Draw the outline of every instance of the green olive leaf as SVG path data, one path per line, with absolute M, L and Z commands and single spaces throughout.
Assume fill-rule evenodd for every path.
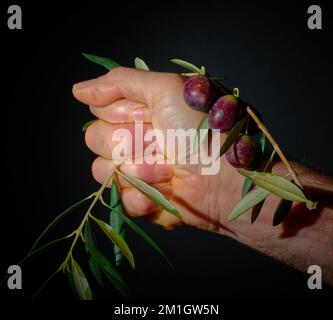
M 265 199 L 262 200 L 262 201 L 257 204 L 252 208 L 251 215 L 251 224 L 253 224 L 259 215 L 263 206 L 263 205 L 265 201 Z
M 202 119 L 197 129 L 193 146 L 193 152 L 196 153 L 198 152 L 200 147 L 208 134 L 209 130 L 208 119 L 208 112 Z
M 95 195 L 93 194 L 81 200 L 68 208 L 57 216 L 46 228 L 40 235 L 35 242 L 32 247 L 29 251 L 28 255 L 33 251 L 34 251 L 37 246 L 45 236 L 59 224 L 62 220 L 64 218 L 71 212 L 76 208 L 78 207 L 86 201 L 93 197 Z
M 200 75 L 203 75 L 206 74 L 201 71 L 206 71 L 200 69 L 196 66 L 186 61 L 178 59 L 171 59 L 170 61 L 173 63 L 178 65 L 191 71 Z
M 73 274 L 70 272 L 67 273 L 68 280 L 70 287 L 71 288 L 74 295 L 76 299 L 79 299 L 76 289 L 75 284 L 74 286 Z
M 267 162 L 263 170 L 263 172 L 268 172 L 269 174 L 272 170 L 273 160 L 276 153 L 276 152 L 274 149 L 273 152 L 272 152 L 270 157 Z
M 250 179 L 246 178 L 244 180 L 242 191 L 242 199 L 250 190 L 252 185 L 252 181 Z
M 28 254 L 16 264 L 20 266 L 24 263 L 35 257 L 36 257 L 54 246 L 73 236 L 73 234 L 71 234 L 64 237 L 59 238 L 51 241 L 42 246 L 39 247 L 33 251 Z M 8 276 L 7 274 L 0 282 L 0 288 L 8 278 Z
M 259 141 L 261 148 L 262 154 L 266 153 L 265 152 L 266 138 L 264 134 L 265 133 L 262 133 Z
M 141 59 L 137 57 L 136 57 L 134 61 L 134 62 L 136 69 L 145 70 L 145 71 L 149 71 L 149 69 L 146 63 Z
M 255 188 L 245 195 L 245 197 L 240 200 L 233 209 L 228 218 L 228 222 L 237 218 L 242 214 L 259 203 L 267 197 L 270 193 L 270 192 L 266 190 L 259 187 L 255 187 Z
M 170 213 L 181 219 L 181 216 L 177 209 L 165 198 L 163 194 L 156 189 L 134 176 L 130 176 L 116 169 L 116 173 L 145 195 L 161 207 Z
M 79 299 L 82 300 L 92 300 L 92 293 L 89 284 L 85 275 L 78 263 L 77 263 L 73 257 L 71 257 L 71 270 L 70 272 L 72 276 L 72 283 L 74 287 Z
M 122 220 L 126 223 L 139 235 L 151 246 L 165 259 L 170 266 L 172 266 L 171 262 L 162 250 L 150 236 L 135 223 L 123 213 L 121 211 L 117 211 L 117 208 L 113 208 L 108 205 L 109 204 L 104 203 L 102 204 L 111 209 L 118 212 L 117 213 Z
M 98 270 L 101 270 L 103 273 L 108 279 L 122 294 L 126 296 L 128 289 L 127 285 L 117 270 L 113 265 L 106 257 L 103 253 L 99 251 L 96 247 L 86 243 L 86 245 L 91 255 L 91 259 L 92 257 L 94 262 L 98 267 Z
M 218 81 L 225 80 L 227 79 L 223 77 L 211 77 L 211 79 Z
M 93 216 L 90 216 L 99 226 L 111 241 L 117 245 L 132 267 L 133 268 L 135 268 L 135 264 L 133 255 L 127 244 L 123 238 L 109 225 L 103 221 Z
M 231 146 L 236 140 L 239 136 L 239 135 L 242 131 L 245 125 L 247 120 L 247 116 L 245 116 L 234 125 L 227 136 L 220 150 L 220 151 L 219 157 L 222 157 L 225 153 Z
M 112 179 L 112 184 L 110 198 L 110 205 L 111 209 L 109 215 L 109 223 L 112 228 L 120 235 L 124 238 L 125 238 L 125 223 L 123 219 L 119 216 L 118 212 L 125 214 L 125 212 L 122 204 L 121 201 L 119 192 L 118 187 L 114 179 Z M 116 265 L 120 265 L 123 260 L 124 257 L 121 251 L 118 246 L 114 244 L 114 253 L 115 257 Z
M 101 287 L 104 287 L 103 279 L 101 271 L 99 266 L 94 257 L 90 256 L 88 262 L 90 270 L 96 280 Z
M 293 203 L 292 201 L 281 199 L 281 200 L 278 205 L 273 218 L 273 226 L 276 226 L 283 222 L 283 221 L 288 215 L 291 210 Z
M 311 205 L 314 203 L 307 199 L 301 189 L 293 183 L 281 176 L 271 173 L 258 172 L 254 171 L 250 171 L 239 169 L 238 172 L 244 176 L 252 180 L 255 184 L 268 191 L 278 196 L 283 199 L 299 202 L 305 202 Z
M 91 222 L 88 220 L 85 225 L 84 232 L 84 240 L 86 252 L 89 253 L 89 250 L 88 245 L 95 247 L 95 240 L 91 226 Z M 95 260 L 92 256 L 90 256 L 88 262 L 90 270 L 94 277 L 101 287 L 103 287 L 103 280 L 100 268 L 99 267 Z
M 89 121 L 85 123 L 82 127 L 82 132 L 85 132 L 90 125 L 97 121 L 97 119 L 95 119 L 90 121 Z
M 44 282 L 34 294 L 33 293 L 32 299 L 35 299 L 39 294 L 46 286 L 59 272 L 60 270 L 58 269 L 45 281 Z
M 108 70 L 111 70 L 115 68 L 120 66 L 120 65 L 111 59 L 94 55 L 90 54 L 83 53 L 83 56 L 87 59 L 92 62 L 100 65 L 104 67 Z
M 196 76 L 200 74 L 196 73 L 181 73 L 181 76 L 188 77 Z
M 89 220 L 88 220 L 85 225 L 84 230 L 83 238 L 84 238 L 85 243 L 88 243 L 92 245 L 95 245 L 95 239 L 93 235 L 92 229 L 91 228 L 91 224 Z M 88 252 L 88 248 L 86 246 L 86 252 Z
M 265 201 L 265 198 L 264 200 L 253 207 L 251 215 L 251 223 L 253 224 L 257 218 L 262 208 Z M 275 155 L 276 151 L 274 149 L 273 151 L 265 166 L 263 170 L 263 172 L 268 172 L 269 174 L 272 170 L 272 167 L 273 159 Z M 252 182 L 251 179 L 250 181 Z M 247 177 L 246 179 L 248 179 Z
M 72 234 L 64 237 L 59 238 L 51 241 L 43 245 L 32 251 L 18 263 L 16 264 L 20 265 L 26 262 L 31 259 L 31 258 L 36 257 L 54 246 L 63 241 L 73 236 Z

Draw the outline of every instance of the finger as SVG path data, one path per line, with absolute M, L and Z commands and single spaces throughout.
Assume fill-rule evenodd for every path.
M 125 99 L 121 99 L 103 108 L 91 106 L 90 110 L 96 117 L 109 123 L 115 123 L 113 124 L 122 123 L 132 123 L 137 121 L 141 121 L 145 123 L 151 123 L 151 115 L 149 110 L 143 103 L 132 101 Z
M 166 73 L 150 72 L 129 68 L 119 67 L 112 70 L 108 73 L 96 79 L 73 85 L 73 93 L 76 98 L 83 103 L 97 107 L 105 107 L 122 98 L 126 98 L 130 100 L 146 103 L 150 107 L 152 100 L 158 98 L 165 96 L 166 92 L 163 91 L 168 87 L 168 91 L 181 94 L 183 85 L 183 81 L 181 77 L 172 73 Z
M 146 215 L 151 222 L 162 226 L 166 229 L 172 229 L 174 226 L 183 224 L 183 221 L 167 212 L 163 210 L 140 192 L 132 187 L 125 181 L 117 176 L 118 184 L 120 188 L 122 200 L 127 213 L 134 217 Z M 168 199 L 171 195 L 172 189 L 170 182 L 172 175 L 172 170 L 171 166 L 165 164 L 145 165 L 122 164 L 119 169 L 126 174 L 136 176 L 140 179 L 152 185 L 164 194 Z M 99 157 L 93 162 L 92 171 L 96 181 L 102 184 L 109 176 L 115 167 L 114 161 Z M 111 183 L 107 186 L 110 187 Z
M 92 105 L 98 107 L 104 107 L 119 99 L 123 97 L 118 87 L 109 82 L 104 81 L 101 77 L 96 79 L 86 81 L 73 85 L 72 92 L 75 98 L 83 103 L 88 105 Z
M 166 183 L 170 182 L 173 173 L 171 165 L 165 164 L 133 164 L 129 164 L 125 163 L 120 166 L 119 170 L 123 172 L 128 175 L 135 176 L 141 180 L 149 184 Z M 93 163 L 92 167 L 92 171 L 94 179 L 101 184 L 110 176 L 110 174 L 115 167 L 115 163 L 111 160 L 106 159 L 99 156 Z M 120 188 L 127 188 L 131 186 L 131 185 L 121 177 L 117 177 L 117 181 Z
M 132 187 L 128 188 L 122 189 L 120 193 L 122 202 L 127 214 L 133 217 L 137 217 L 147 215 L 160 210 L 160 206 L 151 200 L 138 190 Z M 171 184 L 167 183 L 161 183 L 152 185 L 152 186 L 158 190 L 166 197 L 170 197 L 172 192 L 172 188 Z
M 89 149 L 98 155 L 108 159 L 120 159 L 142 156 L 145 149 L 148 145 L 152 144 L 152 142 L 142 141 L 142 138 L 148 130 L 152 130 L 152 126 L 149 124 L 142 124 L 143 135 L 134 124 L 111 124 L 101 120 L 98 120 L 90 125 L 87 129 L 85 135 L 85 142 Z M 138 140 L 136 146 L 136 134 Z

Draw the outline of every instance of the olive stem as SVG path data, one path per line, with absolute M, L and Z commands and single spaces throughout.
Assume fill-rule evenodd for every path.
M 285 166 L 293 180 L 302 190 L 303 188 L 301 184 L 301 183 L 292 167 L 283 153 L 275 140 L 264 125 L 255 114 L 251 109 L 248 105 L 246 109 L 248 113 L 251 116 L 258 126 L 259 128 L 264 134 L 270 142 L 276 152 Z
M 97 202 L 100 198 L 105 189 L 113 177 L 113 176 L 115 172 L 115 168 L 114 168 L 111 173 L 109 177 L 105 181 L 98 191 L 95 194 L 94 199 L 85 214 L 78 228 L 74 231 L 75 233 L 75 237 L 64 261 L 59 268 L 63 270 L 63 271 L 68 270 L 68 262 L 71 257 L 72 257 L 72 253 L 77 242 L 80 236 L 81 238 L 82 236 L 82 231 L 84 226 L 88 219 L 91 215 L 91 211 Z

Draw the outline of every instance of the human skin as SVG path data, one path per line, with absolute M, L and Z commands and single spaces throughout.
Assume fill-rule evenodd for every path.
M 130 175 L 134 175 L 159 189 L 174 205 L 182 215 L 182 220 L 166 212 L 121 178 L 117 179 L 123 204 L 128 215 L 135 217 L 144 215 L 153 222 L 161 225 L 168 229 L 184 224 L 229 236 L 263 253 L 286 263 L 304 272 L 312 265 L 319 265 L 322 270 L 323 279 L 333 286 L 333 179 L 317 172 L 298 163 L 291 163 L 297 173 L 308 197 L 319 202 L 316 210 L 310 211 L 301 203 L 295 203 L 288 217 L 278 226 L 272 227 L 273 214 L 280 199 L 272 195 L 268 197 L 256 222 L 251 226 L 250 219 L 250 212 L 244 214 L 234 221 L 227 222 L 227 217 L 235 205 L 239 201 L 244 178 L 223 157 L 219 159 L 221 170 L 217 175 L 202 175 L 199 165 L 177 165 L 162 164 L 148 165 L 122 164 L 120 170 Z M 92 166 L 92 173 L 97 182 L 102 183 L 107 179 L 115 166 L 111 155 L 116 144 L 111 138 L 114 131 L 120 128 L 130 129 L 134 133 L 134 121 L 143 121 L 145 130 L 155 127 L 165 133 L 168 128 L 196 128 L 205 113 L 188 108 L 183 99 L 183 79 L 176 74 L 151 72 L 119 67 L 98 78 L 76 84 L 73 88 L 73 93 L 76 99 L 89 106 L 91 111 L 99 120 L 88 127 L 85 137 L 87 146 L 98 155 Z M 283 164 L 277 160 L 272 171 L 282 175 L 286 173 Z

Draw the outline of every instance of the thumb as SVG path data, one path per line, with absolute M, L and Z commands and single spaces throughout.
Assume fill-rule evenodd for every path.
M 124 98 L 134 101 L 141 102 L 151 107 L 154 97 L 168 94 L 166 91 L 173 91 L 174 94 L 175 85 L 179 86 L 183 81 L 180 76 L 170 73 L 149 72 L 131 68 L 117 67 L 106 74 L 96 79 L 86 81 L 73 85 L 73 93 L 76 99 L 88 105 L 99 107 L 105 107 L 118 100 Z

